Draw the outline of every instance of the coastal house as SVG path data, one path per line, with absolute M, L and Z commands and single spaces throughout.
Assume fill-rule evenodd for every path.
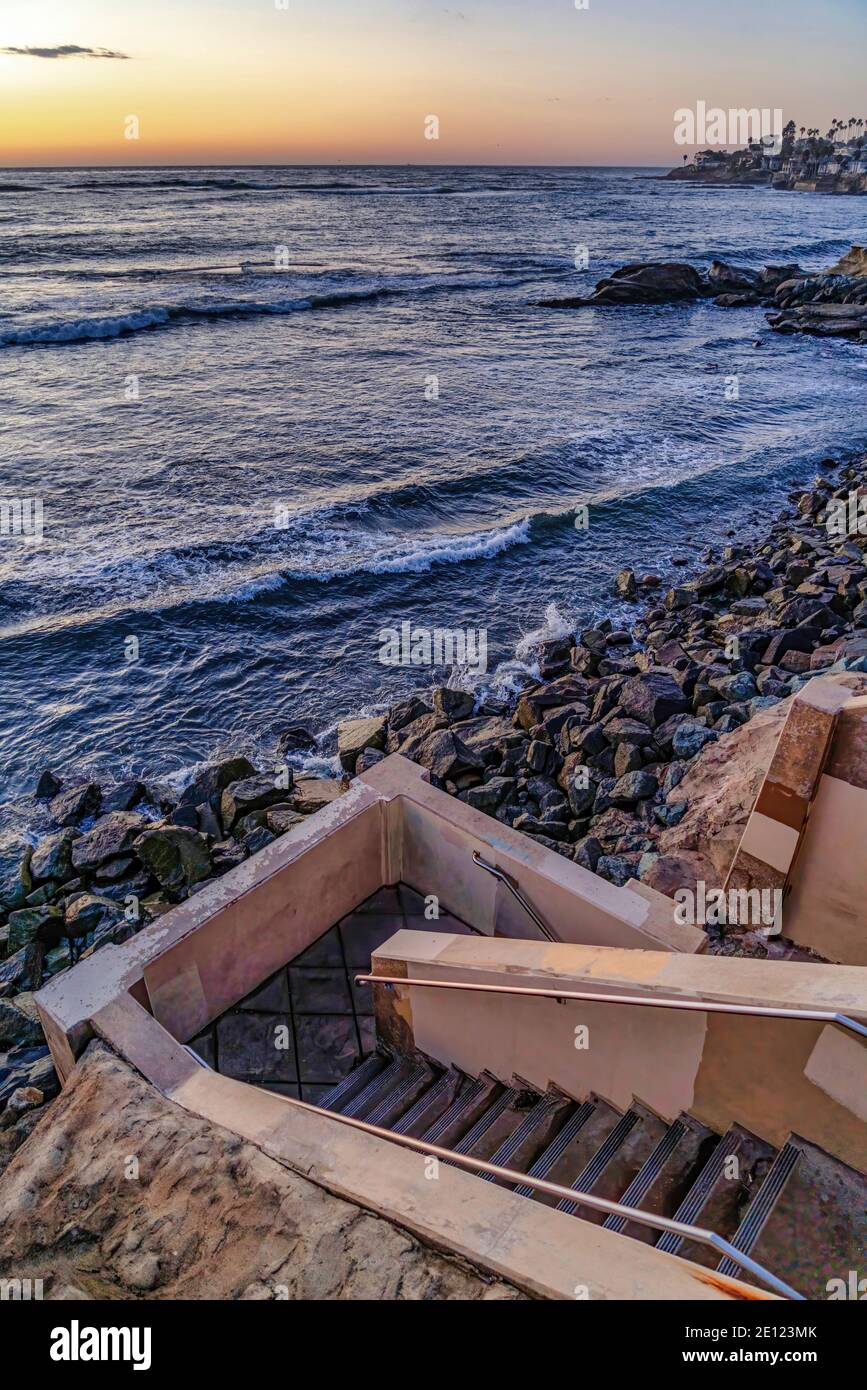
M 697 152 L 694 159 L 695 167 L 699 170 L 705 171 L 719 169 L 726 165 L 729 156 L 724 152 L 720 151 L 704 150 L 706 151 Z
M 833 963 L 712 956 L 704 929 L 680 921 L 673 900 L 634 880 L 620 888 L 429 784 L 426 771 L 395 753 L 357 777 L 343 795 L 121 945 L 110 945 L 49 982 L 36 996 L 39 1013 L 63 1086 L 72 1085 L 88 1042 L 96 1037 L 168 1103 L 215 1127 L 465 1265 L 539 1298 L 722 1299 L 828 1298 L 828 1278 L 858 1266 L 865 1237 L 867 1126 L 867 876 L 857 836 L 867 812 L 867 699 L 839 680 L 816 679 L 793 701 L 726 884 L 743 893 L 771 886 L 788 894 L 787 933 Z

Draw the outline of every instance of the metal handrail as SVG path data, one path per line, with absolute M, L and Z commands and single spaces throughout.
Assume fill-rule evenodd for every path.
M 867 1026 L 840 1013 L 820 1010 L 802 1010 L 743 1004 L 733 1004 L 707 1000 L 681 999 L 668 997 L 615 995 L 563 990 L 558 988 L 538 988 L 433 979 L 421 979 L 376 975 L 359 975 L 354 978 L 358 984 L 369 983 L 462 990 L 475 992 L 546 998 L 552 998 L 558 1001 L 572 1000 L 582 1002 L 620 1004 L 630 1006 L 667 1008 L 676 1010 L 777 1018 L 834 1024 L 867 1039 Z
M 804 1297 L 759 1263 L 736 1248 L 715 1232 L 651 1213 L 491 1163 L 378 1126 L 289 1097 L 274 1093 L 274 1098 L 285 1103 L 417 1152 L 480 1174 L 487 1174 L 513 1185 L 523 1185 L 549 1196 L 586 1206 L 609 1215 L 613 1215 L 711 1247 L 760 1279 L 781 1296 L 795 1301 L 805 1301 Z M 726 1276 L 716 1275 L 720 1282 L 726 1282 Z
M 542 934 L 549 942 L 561 944 L 561 939 L 543 920 L 524 897 L 512 880 L 503 871 L 484 860 L 478 852 L 474 851 L 472 855 L 473 862 L 503 883 L 508 890 L 539 929 Z

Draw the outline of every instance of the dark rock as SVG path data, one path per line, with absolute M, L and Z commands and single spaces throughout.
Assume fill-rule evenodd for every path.
M 46 905 L 41 907 L 26 908 L 20 909 L 10 914 L 9 923 L 8 949 L 11 955 L 30 946 L 35 941 L 53 945 L 60 939 L 63 919 L 63 915 L 59 907 Z M 56 937 L 51 936 L 52 930 L 56 930 Z
M 290 772 L 288 787 L 279 787 L 275 785 L 274 779 L 264 776 L 247 777 L 229 784 L 223 791 L 220 804 L 221 818 L 225 830 L 229 832 L 239 818 L 253 811 L 276 804 L 287 799 L 287 792 L 292 790 L 294 780 Z
M 444 781 L 468 773 L 481 773 L 484 767 L 484 761 L 469 748 L 457 734 L 450 730 L 440 729 L 426 735 L 417 740 L 411 739 L 401 750 L 405 755 L 428 769 L 431 773 Z
M 211 802 L 220 797 L 225 788 L 234 782 L 255 776 L 255 768 L 247 758 L 238 756 L 223 760 L 206 767 L 190 782 L 180 795 L 179 804 L 197 806 L 205 802 Z
M 469 692 L 445 686 L 435 687 L 432 696 L 432 700 L 434 711 L 453 723 L 470 718 L 474 711 L 474 696 Z
M 703 725 L 695 723 L 683 723 L 676 728 L 672 741 L 672 748 L 676 758 L 687 759 L 696 756 L 707 743 L 715 741 L 718 736 L 716 732 Z
M 137 838 L 133 847 L 139 858 L 164 888 L 174 891 L 189 887 L 210 875 L 212 867 L 207 841 L 200 833 L 186 828 L 165 825 L 147 830 Z
M 47 800 L 54 798 L 58 795 L 62 787 L 62 783 L 49 768 L 41 772 L 33 795 L 38 799 Z
M 30 871 L 34 883 L 61 883 L 72 877 L 72 846 L 78 834 L 76 830 L 69 828 L 57 833 L 44 837 L 34 850 L 30 860 Z
M 111 859 L 127 855 L 137 838 L 149 823 L 144 816 L 127 811 L 116 811 L 100 817 L 89 832 L 79 837 L 72 846 L 71 857 L 75 869 L 80 872 L 92 872 Z
M 611 882 L 617 886 L 624 886 L 635 875 L 635 867 L 632 862 L 623 857 L 611 855 L 603 855 L 598 858 L 595 872 L 601 877 Z
M 60 826 L 71 826 L 79 824 L 84 819 L 97 813 L 101 807 L 102 794 L 99 785 L 91 782 L 73 788 L 54 797 L 49 804 L 48 810 L 53 820 Z
M 628 772 L 619 778 L 608 794 L 611 804 L 617 806 L 629 805 L 637 801 L 653 796 L 658 789 L 657 779 L 648 771 L 642 770 Z
M 354 774 L 358 756 L 365 748 L 384 749 L 388 724 L 384 715 L 341 722 L 338 726 L 338 754 L 342 765 L 350 774 Z
M 316 739 L 306 725 L 292 725 L 281 732 L 277 741 L 277 752 L 280 757 L 286 757 L 295 753 L 305 753 L 314 752 L 317 747 Z
M 637 591 L 636 580 L 634 572 L 631 568 L 625 568 L 618 572 L 615 578 L 614 585 L 615 592 L 620 598 L 630 600 L 635 599 Z
M 266 827 L 259 827 L 251 832 L 242 839 L 241 843 L 249 855 L 256 854 L 275 841 L 275 835 Z
M 111 899 L 86 893 L 77 896 L 67 908 L 65 916 L 65 935 L 72 939 L 82 938 L 95 932 L 107 925 L 113 927 L 123 919 L 123 914 L 118 904 Z
M 128 812 L 138 805 L 151 802 L 151 796 L 145 784 L 137 780 L 130 780 L 119 784 L 103 795 L 102 810 L 103 814 L 115 812 Z
M 370 748 L 365 748 L 358 756 L 356 760 L 355 772 L 358 777 L 383 760 L 386 755 L 381 751 Z
M 680 687 L 669 673 L 659 670 L 652 670 L 643 674 L 629 678 L 620 693 L 620 708 L 624 713 L 646 725 L 655 728 L 674 715 L 688 710 L 689 703 Z

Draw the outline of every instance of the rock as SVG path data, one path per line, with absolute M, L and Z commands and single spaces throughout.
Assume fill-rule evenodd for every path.
M 417 740 L 411 740 L 400 750 L 408 757 L 425 767 L 434 775 L 443 781 L 456 778 L 466 773 L 477 772 L 480 776 L 484 766 L 483 760 L 468 747 L 457 734 L 441 728 Z
M 304 823 L 306 817 L 295 810 L 292 803 L 281 803 L 267 809 L 265 813 L 267 827 L 275 837 L 285 833 L 295 825 Z M 214 863 L 217 868 L 217 856 L 214 852 Z M 216 844 L 213 849 L 216 851 Z
M 39 988 L 45 949 L 41 942 L 34 940 L 27 946 L 12 953 L 0 965 L 0 999 L 4 999 Z
M 574 297 L 542 300 L 540 305 L 548 307 L 582 307 L 586 305 L 653 304 L 688 301 L 699 298 L 707 293 L 707 286 L 697 271 L 690 265 L 683 263 L 633 263 L 616 270 L 612 276 L 598 282 L 593 294 L 588 297 Z
M 615 578 L 614 585 L 615 592 L 619 598 L 630 600 L 636 597 L 637 590 L 635 574 L 631 568 L 625 568 L 620 570 Z
M 689 723 L 682 723 L 675 729 L 672 741 L 672 747 L 675 757 L 682 759 L 688 759 L 696 756 L 707 743 L 715 741 L 718 736 L 716 732 L 704 725 Z
M 549 680 L 566 670 L 570 664 L 571 652 L 574 644 L 573 640 L 567 637 L 559 637 L 542 642 L 537 649 L 537 663 L 543 680 Z
M 494 777 L 487 781 L 470 788 L 461 794 L 461 799 L 473 808 L 492 815 L 505 798 L 513 794 L 516 784 L 515 779 L 511 777 Z
M 575 863 L 590 871 L 595 872 L 602 853 L 602 846 L 598 838 L 588 835 L 574 844 L 572 857 Z
M 358 777 L 383 760 L 386 755 L 382 752 L 371 748 L 365 748 L 358 756 L 356 761 L 355 772 Z
M 54 797 L 49 804 L 48 810 L 53 820 L 60 826 L 71 826 L 79 824 L 82 820 L 98 813 L 101 805 L 102 793 L 98 784 L 91 782 L 73 788 Z
M 303 777 L 296 778 L 294 790 L 294 807 L 300 814 L 309 815 L 332 803 L 344 793 L 346 786 L 342 780 L 310 777 Z
M 107 924 L 116 925 L 124 916 L 118 904 L 110 899 L 92 894 L 85 893 L 77 896 L 67 908 L 65 915 L 65 933 L 68 938 L 76 940 L 95 932 Z
M 658 789 L 657 779 L 650 773 L 646 771 L 631 771 L 619 778 L 608 794 L 611 804 L 617 806 L 629 805 L 637 801 L 645 799 L 654 795 Z
M 279 734 L 277 745 L 278 756 L 284 757 L 301 752 L 306 753 L 316 751 L 317 745 L 315 737 L 305 724 L 290 726 Z
M 522 731 L 514 728 L 511 721 L 500 716 L 478 716 L 473 719 L 462 722 L 453 726 L 454 731 L 469 750 L 480 758 L 487 767 L 500 764 L 510 749 L 526 749 L 527 741 Z
M 605 737 L 611 745 L 617 746 L 622 743 L 627 743 L 634 746 L 646 747 L 654 742 L 654 732 L 647 724 L 635 719 L 620 717 L 615 717 L 606 720 L 603 727 Z
M 44 837 L 33 851 L 30 862 L 30 870 L 34 883 L 62 883 L 73 876 L 72 846 L 79 832 L 69 828 L 57 833 Z
M 654 729 L 673 715 L 688 711 L 689 703 L 680 687 L 668 672 L 661 670 L 652 670 L 627 679 L 620 694 L 619 705 L 624 714 Z
M 127 811 L 115 811 L 100 817 L 89 832 L 79 837 L 72 846 L 71 857 L 75 869 L 80 872 L 92 872 L 112 859 L 128 854 L 137 838 L 150 823 L 143 815 Z
M 137 838 L 133 847 L 139 858 L 164 888 L 174 891 L 189 887 L 209 876 L 213 869 L 206 839 L 196 831 L 168 825 L 149 829 Z
M 406 728 L 410 724 L 423 717 L 432 714 L 432 707 L 418 696 L 413 696 L 391 707 L 388 716 L 389 729 L 396 732 Z
M 223 760 L 205 767 L 187 786 L 180 795 L 179 804 L 197 806 L 205 802 L 212 802 L 221 796 L 222 792 L 232 783 L 256 776 L 255 769 L 247 758 L 238 756 Z
M 713 289 L 722 294 L 734 293 L 751 295 L 760 288 L 759 273 L 743 267 L 739 267 L 714 259 L 708 271 L 708 280 Z
M 386 737 L 387 721 L 385 716 L 374 717 L 344 721 L 338 725 L 338 754 L 341 764 L 351 775 L 355 773 L 356 763 L 359 754 L 366 748 L 384 749 Z
M 62 783 L 49 768 L 41 772 L 33 795 L 38 799 L 47 800 L 55 798 L 61 790 Z
M 752 698 L 756 693 L 756 682 L 752 674 L 746 671 L 741 671 L 714 681 L 713 686 L 726 701 L 738 701 Z
M 673 898 L 676 892 L 684 889 L 696 894 L 696 884 L 703 880 L 708 890 L 716 884 L 716 873 L 713 863 L 703 854 L 690 851 L 682 851 L 678 853 L 663 854 L 650 866 L 642 877 L 643 882 L 655 890 Z
M 4 1121 L 8 1124 L 14 1124 L 24 1114 L 40 1107 L 44 1104 L 45 1096 L 41 1090 L 32 1086 L 23 1086 L 16 1089 L 9 1098 L 4 1115 Z
M 20 1007 L 19 1001 L 23 999 L 32 1000 L 32 994 L 14 996 L 10 999 L 0 1000 L 0 1052 L 13 1047 L 25 1047 L 40 1046 L 44 1044 L 44 1036 L 38 1018 Z
M 122 782 L 103 795 L 102 808 L 103 815 L 115 812 L 128 812 L 138 805 L 151 802 L 151 797 L 147 787 L 140 781 L 134 779 Z
M 634 876 L 632 863 L 623 857 L 610 855 L 603 855 L 598 858 L 595 872 L 601 877 L 619 886 L 624 886 Z
M 290 771 L 287 787 L 277 787 L 273 778 L 257 775 L 232 782 L 223 791 L 220 804 L 221 818 L 225 831 L 230 831 L 239 818 L 253 811 L 271 806 L 287 799 L 287 793 L 293 790 L 294 779 Z
M 623 778 L 629 773 L 641 770 L 644 766 L 644 760 L 641 747 L 635 744 L 623 742 L 617 745 L 615 752 L 614 767 L 614 775 L 618 778 Z
M 8 950 L 13 954 L 28 947 L 35 941 L 48 945 L 56 945 L 62 931 L 63 915 L 60 907 L 47 906 L 20 909 L 10 914 Z
M 221 874 L 229 871 L 245 861 L 247 856 L 244 847 L 232 838 L 214 843 L 211 850 L 214 869 Z M 282 807 L 278 806 L 270 809 L 276 814 L 282 811 Z M 278 828 L 270 827 L 275 835 L 282 833 Z M 305 819 L 299 816 L 299 820 Z
M 275 836 L 268 828 L 263 826 L 252 831 L 243 838 L 241 842 L 248 855 L 256 854 L 274 842 Z

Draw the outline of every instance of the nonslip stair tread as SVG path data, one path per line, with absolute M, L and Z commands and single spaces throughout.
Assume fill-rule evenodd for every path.
M 733 1125 L 718 1143 L 675 1214 L 676 1220 L 710 1229 L 730 1241 L 738 1228 L 746 1210 L 771 1168 L 776 1152 L 772 1146 L 738 1125 Z M 681 1255 L 709 1268 L 715 1268 L 720 1256 L 709 1247 L 665 1232 L 656 1242 L 658 1249 Z

